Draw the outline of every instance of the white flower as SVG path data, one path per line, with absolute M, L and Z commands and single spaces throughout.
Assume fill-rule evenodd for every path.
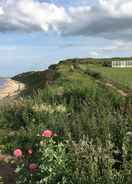
M 128 136 L 132 136 L 132 132 L 130 131 L 129 131 L 125 134 Z
M 32 108 L 33 111 L 38 112 L 46 112 L 51 114 L 55 112 L 59 112 L 62 113 L 66 112 L 66 107 L 63 105 L 54 105 L 46 104 L 42 104 L 38 105 L 40 104 L 35 104 Z

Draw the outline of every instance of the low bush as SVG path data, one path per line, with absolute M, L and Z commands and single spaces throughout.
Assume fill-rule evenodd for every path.
M 107 148 L 99 141 L 97 145 L 91 140 L 84 138 L 77 143 L 71 140 L 67 140 L 67 141 L 55 133 L 50 130 L 45 130 L 39 135 L 36 142 L 34 142 L 34 148 L 25 149 L 23 147 L 22 150 L 17 148 L 14 152 L 15 156 L 19 159 L 19 164 L 17 167 L 16 172 L 18 176 L 16 184 L 27 184 L 31 183 L 40 184 L 70 184 L 68 183 L 75 184 L 86 184 L 84 183 L 95 184 L 128 184 L 131 178 L 132 169 L 130 163 L 131 158 L 129 158 L 129 163 L 126 156 L 127 150 L 124 150 L 124 157 L 122 161 L 118 158 L 112 157 L 115 152 L 116 156 L 120 153 L 116 150 L 113 150 L 113 145 L 111 141 L 107 141 Z M 120 167 L 117 168 L 115 164 L 120 162 Z
M 100 73 L 94 70 L 89 69 L 88 68 L 86 72 L 85 70 L 85 73 L 96 79 L 101 79 L 102 77 Z

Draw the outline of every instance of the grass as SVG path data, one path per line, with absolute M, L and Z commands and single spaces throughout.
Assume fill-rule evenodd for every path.
M 84 69 L 84 70 L 89 69 L 96 71 L 100 73 L 101 73 L 102 77 L 105 79 L 107 79 L 113 81 L 113 82 L 118 84 L 124 87 L 125 88 L 130 88 L 128 89 L 132 90 L 132 68 L 118 68 L 104 67 L 100 65 L 84 64 L 86 65 L 81 65 L 83 66 L 79 65 Z

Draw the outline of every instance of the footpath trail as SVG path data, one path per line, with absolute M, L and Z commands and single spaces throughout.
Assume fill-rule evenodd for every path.
M 90 76 L 95 80 L 96 80 L 96 82 L 106 87 L 110 88 L 114 90 L 120 95 L 124 97 L 126 97 L 130 95 L 131 94 L 132 94 L 132 92 L 130 93 L 129 93 L 122 89 L 117 86 L 107 79 L 106 81 L 105 81 L 101 79 L 97 79 L 92 75 L 91 74 L 87 74 Z M 79 72 L 83 72 L 84 74 L 85 70 L 81 68 L 78 66 L 77 65 L 77 69 Z
M 106 84 L 105 82 L 105 85 L 115 90 L 122 96 L 127 97 L 129 94 L 124 91 L 123 90 L 118 88 L 111 83 L 107 82 Z
M 126 97 L 132 94 L 132 90 L 131 92 L 128 92 L 120 88 L 115 84 L 113 83 L 108 79 L 105 80 L 105 81 L 100 78 L 101 79 L 98 79 L 93 75 L 90 72 L 86 74 L 92 77 L 90 78 L 92 78 L 99 84 L 112 89 L 114 90 L 120 95 L 124 97 Z M 79 71 L 77 72 L 86 73 L 86 70 L 78 65 L 76 65 L 76 69 Z M 92 71 L 95 72 L 97 71 Z
M 0 177 L 1 177 L 3 182 L 5 183 L 3 184 L 15 184 L 16 175 L 15 172 L 15 166 L 16 168 L 15 164 L 13 164 L 10 163 L 13 161 L 13 163 L 15 163 L 16 159 L 15 161 L 15 158 L 9 155 L 2 155 L 0 152 Z
M 15 184 L 15 170 L 14 172 L 15 168 L 9 164 L 7 164 L 1 163 L 0 166 L 0 178 L 1 176 L 4 183 L 5 184 Z
M 123 90 L 119 88 L 112 83 L 108 81 L 106 82 L 104 82 L 100 80 L 95 80 L 102 85 L 103 85 L 110 88 L 114 90 L 120 95 L 124 97 L 126 97 L 130 95 L 130 94 Z

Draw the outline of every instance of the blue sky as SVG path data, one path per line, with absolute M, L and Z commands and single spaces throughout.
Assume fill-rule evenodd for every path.
M 0 76 L 12 76 L 18 73 L 33 70 L 46 69 L 49 65 L 57 62 L 62 59 L 78 57 L 101 57 L 124 56 L 131 56 L 131 35 L 131 30 L 130 23 L 132 20 L 132 14 L 128 14 L 131 9 L 126 11 L 125 8 L 127 4 L 124 4 L 122 0 L 110 0 L 101 0 L 97 1 L 89 0 L 50 0 L 45 1 L 31 0 L 7 0 L 7 5 L 4 1 L 0 1 L 1 5 L 0 18 Z M 33 12 L 30 8 L 30 3 L 34 10 Z M 120 11 L 117 3 L 121 5 Z M 124 24 L 125 22 L 126 29 L 124 29 Z M 131 3 L 129 0 L 125 2 Z M 120 31 L 122 27 L 124 31 Z

